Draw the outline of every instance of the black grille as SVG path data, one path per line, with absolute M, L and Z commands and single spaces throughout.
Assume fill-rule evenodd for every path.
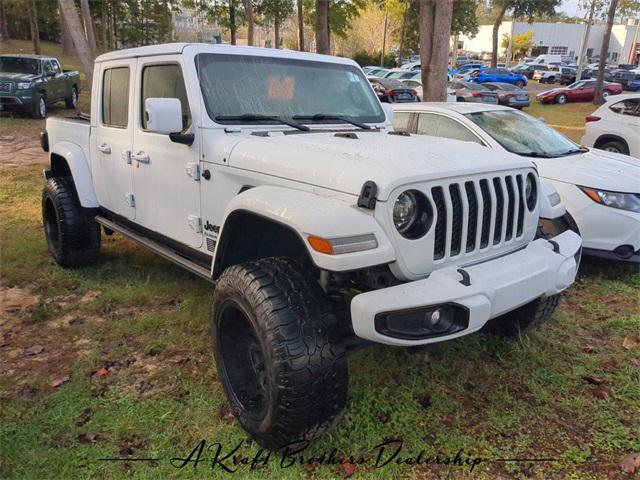
M 437 220 L 435 228 L 434 259 L 438 260 L 444 257 L 445 251 L 447 216 L 442 187 L 434 187 L 432 190 L 432 196 L 435 204 L 437 215 Z
M 496 177 L 493 180 L 496 198 L 496 217 L 494 235 L 493 240 L 493 244 L 497 244 L 500 242 L 502 230 L 503 219 L 504 197 L 501 186 L 500 178 Z
M 10 93 L 12 84 L 8 82 L 4 82 L 0 83 L 0 93 Z
M 512 182 L 513 182 L 513 178 L 510 176 L 506 176 L 505 181 L 507 190 L 508 200 L 507 226 L 506 231 L 506 240 L 511 240 L 513 233 L 513 223 L 515 207 L 515 194 Z
M 462 202 L 458 184 L 452 184 L 448 186 L 451 199 L 453 215 L 452 216 L 451 256 L 459 255 L 461 248 L 463 217 L 463 213 Z
M 481 248 L 487 247 L 489 240 L 490 227 L 491 217 L 491 196 L 489 190 L 488 181 L 484 179 L 480 181 L 481 192 L 483 201 L 483 218 L 482 223 L 481 244 Z
M 477 222 L 478 206 L 475 189 L 473 182 L 470 181 L 465 183 L 465 189 L 469 206 L 468 219 L 468 230 L 466 246 L 466 251 L 469 252 L 475 249 Z
M 516 180 L 519 196 L 518 212 L 518 216 L 516 236 L 518 237 L 522 234 L 523 230 L 524 218 L 524 209 L 525 199 L 523 193 L 523 188 L 522 183 L 523 179 L 522 175 L 517 175 Z

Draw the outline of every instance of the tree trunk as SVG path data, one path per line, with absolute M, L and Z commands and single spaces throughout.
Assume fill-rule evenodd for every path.
M 30 0 L 27 6 L 28 13 L 29 17 L 30 27 L 30 33 L 33 44 L 33 49 L 35 54 L 40 55 L 40 44 L 38 22 L 38 15 L 37 8 L 35 0 Z
M 316 40 L 316 52 L 322 54 L 330 54 L 329 35 L 328 15 L 329 5 L 328 0 L 316 0 L 315 30 Z
M 117 16 L 116 5 L 115 0 L 111 0 L 111 20 L 112 50 L 118 49 L 117 22 Z
M 108 15 L 107 11 L 108 3 L 104 0 L 101 3 L 101 47 L 104 52 L 109 51 L 108 36 Z
M 235 0 L 229 0 L 228 6 L 229 12 L 229 19 L 230 37 L 230 41 L 231 45 L 236 45 L 236 33 L 235 4 Z
M 304 29 L 303 6 L 303 0 L 297 0 L 297 5 L 298 27 L 298 31 L 299 51 L 305 51 L 304 34 Z
M 94 57 L 97 56 L 97 47 L 94 28 L 89 4 L 88 0 L 80 0 L 80 3 L 85 30 L 88 43 Z
M 64 18 L 67 25 L 67 29 L 71 36 L 75 46 L 77 54 L 83 66 L 87 82 L 90 89 L 92 84 L 92 78 L 95 58 L 93 54 L 86 38 L 83 26 L 75 6 L 74 0 L 58 0 L 60 8 L 65 12 Z
M 274 39 L 275 43 L 274 47 L 277 49 L 281 48 L 280 47 L 280 19 L 276 17 L 275 19 L 274 17 Z
M 497 66 L 498 54 L 498 41 L 499 29 L 502 23 L 505 14 L 508 7 L 509 6 L 505 3 L 501 8 L 493 26 L 492 43 L 492 48 L 491 67 L 494 68 Z
M 409 3 L 406 3 L 405 6 L 405 11 L 404 9 L 402 24 L 400 37 L 400 41 L 398 57 L 398 66 L 402 65 L 403 56 L 404 52 L 404 40 L 407 21 L 408 10 L 409 8 Z
M 75 48 L 71 37 L 67 29 L 66 23 L 64 19 L 64 13 L 62 9 L 59 9 L 60 31 L 61 41 L 63 53 L 65 55 L 76 55 Z
M 248 36 L 247 43 L 250 47 L 254 45 L 254 25 L 253 8 L 253 4 L 252 0 L 243 0 L 244 9 L 245 11 L 245 15 L 247 19 L 247 34 Z
M 596 105 L 600 105 L 604 103 L 603 91 L 604 77 L 604 72 L 609 51 L 609 46 L 616 8 L 617 8 L 618 0 L 611 0 L 608 12 L 606 27 L 603 37 L 602 45 L 600 53 L 598 72 L 596 83 L 596 89 L 593 103 Z
M 422 0 L 419 7 L 420 55 L 422 75 L 423 93 L 422 101 L 446 101 L 447 70 L 451 25 L 453 13 L 453 0 Z
M 0 0 L 0 42 L 6 43 L 10 43 L 10 37 L 9 35 L 7 21 L 5 7 L 5 0 Z

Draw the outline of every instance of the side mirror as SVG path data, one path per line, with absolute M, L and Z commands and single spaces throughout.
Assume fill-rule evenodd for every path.
M 177 133 L 181 132 L 183 127 L 182 116 L 182 109 L 180 100 L 176 98 L 147 98 L 145 101 L 145 113 L 147 121 L 147 130 L 154 133 L 166 134 Z

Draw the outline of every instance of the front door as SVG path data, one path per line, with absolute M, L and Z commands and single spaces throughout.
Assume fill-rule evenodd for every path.
M 194 144 L 190 146 L 172 142 L 168 135 L 150 132 L 146 128 L 147 121 L 144 107 L 146 98 L 176 98 L 180 100 L 182 107 L 183 133 L 194 131 L 190 105 L 197 101 L 194 92 L 187 93 L 183 75 L 182 58 L 175 56 L 158 56 L 139 60 L 137 67 L 135 118 L 135 126 L 133 146 L 133 173 L 136 203 L 136 222 L 153 231 L 192 248 L 196 248 L 202 245 L 202 224 L 200 218 L 200 196 L 198 168 L 199 164 L 199 143 L 197 134 Z
M 132 168 L 130 156 L 133 138 L 133 109 L 130 100 L 133 96 L 136 59 L 117 61 L 104 67 L 100 72 L 96 71 L 95 75 L 101 75 L 99 97 L 100 105 L 95 134 L 91 139 L 92 156 L 95 161 L 92 175 L 100 176 L 94 183 L 100 204 L 112 212 L 133 220 L 136 214 L 132 180 Z

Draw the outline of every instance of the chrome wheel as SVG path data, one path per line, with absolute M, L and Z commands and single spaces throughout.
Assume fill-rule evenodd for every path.
M 72 89 L 72 98 L 71 96 L 72 104 L 73 108 L 76 108 L 77 106 L 78 95 L 76 89 Z
M 39 107 L 38 105 L 39 111 L 39 113 L 42 118 L 45 118 L 46 116 L 46 103 L 44 97 L 40 97 L 39 102 Z

